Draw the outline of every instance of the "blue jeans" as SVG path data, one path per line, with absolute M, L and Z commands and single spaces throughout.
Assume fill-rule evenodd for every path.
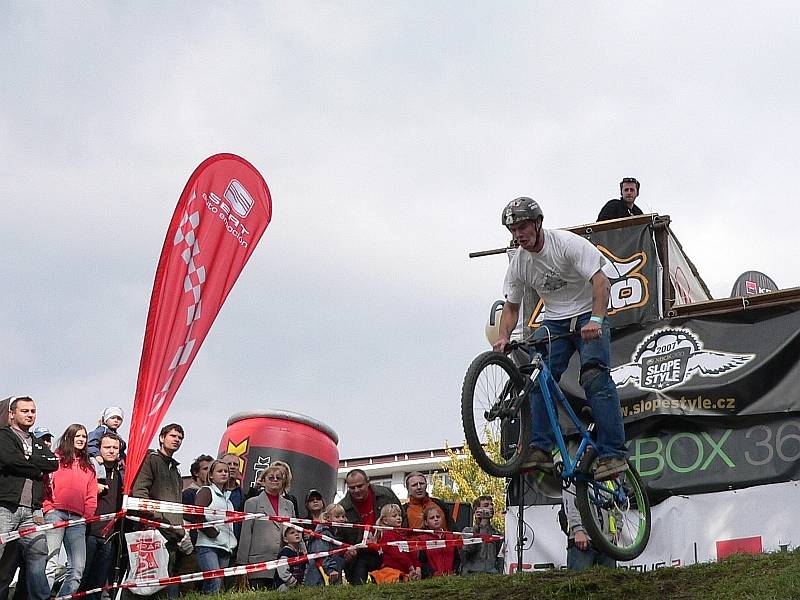
M 37 533 L 20 538 L 19 542 L 24 560 L 26 565 L 28 596 L 31 600 L 47 600 L 50 596 L 50 590 L 45 573 L 45 568 L 47 557 L 47 545 L 44 533 Z M 13 510 L 7 506 L 0 506 L 0 532 L 5 533 L 35 526 L 33 519 L 33 513 L 30 508 L 19 506 Z M 0 557 L 3 552 L 4 546 L 0 544 Z
M 58 560 L 61 548 L 62 542 L 66 551 L 67 561 L 67 570 L 66 575 L 57 595 L 59 597 L 76 592 L 80 585 L 84 570 L 86 559 L 86 524 L 80 524 L 48 530 L 46 534 L 48 554 L 46 570 L 48 581 L 52 587 L 58 567 Z M 80 518 L 80 515 L 61 510 L 52 510 L 45 514 L 45 523 L 52 523 Z
M 219 548 L 200 546 L 195 548 L 198 566 L 203 571 L 215 570 L 228 567 L 232 554 Z M 202 589 L 203 593 L 208 594 L 218 593 L 222 585 L 222 577 L 211 579 L 205 579 L 202 583 Z
M 86 539 L 86 565 L 82 587 L 87 590 L 105 586 L 111 576 L 116 556 L 116 545 L 114 540 L 90 535 Z M 87 600 L 99 600 L 101 596 L 100 592 L 87 596 Z
M 607 321 L 603 322 L 601 338 L 584 343 L 579 332 L 589 320 L 592 314 L 586 313 L 577 317 L 573 333 L 570 337 L 553 341 L 545 358 L 556 384 L 567 368 L 571 357 L 578 350 L 580 357 L 581 371 L 580 382 L 592 410 L 592 415 L 596 425 L 599 456 L 626 456 L 625 435 L 620 404 L 615 385 L 610 375 L 610 329 Z M 531 392 L 533 427 L 532 445 L 549 452 L 553 449 L 555 443 L 541 391 L 537 385 Z M 546 338 L 548 333 L 553 336 L 569 333 L 572 319 L 560 320 L 545 320 L 537 331 L 536 337 Z
M 595 565 L 611 568 L 616 568 L 616 562 L 611 558 L 599 552 L 591 546 L 586 550 L 580 550 L 574 544 L 570 544 L 567 551 L 567 568 L 579 571 L 588 569 Z

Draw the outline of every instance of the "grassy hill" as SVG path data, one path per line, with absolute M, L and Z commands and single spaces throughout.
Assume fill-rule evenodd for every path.
M 642 574 L 621 570 L 595 570 L 579 573 L 560 571 L 525 573 L 508 576 L 445 577 L 404 584 L 352 586 L 320 588 L 303 588 L 285 593 L 269 592 L 247 592 L 223 594 L 218 600 L 253 600 L 264 597 L 288 600 L 345 600 L 401 599 L 418 600 L 490 600 L 643 599 L 702 599 L 706 600 L 739 599 L 763 600 L 800 598 L 800 550 L 753 556 L 737 555 L 720 562 L 680 568 L 663 569 Z M 196 600 L 205 597 L 198 595 L 191 595 Z

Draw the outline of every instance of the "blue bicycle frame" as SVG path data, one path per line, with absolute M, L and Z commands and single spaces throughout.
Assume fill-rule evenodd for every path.
M 535 352 L 528 367 L 522 372 L 532 369 L 528 376 L 529 381 L 525 386 L 525 393 L 528 404 L 526 408 L 531 409 L 533 385 L 538 381 L 548 416 L 550 427 L 554 435 L 557 447 L 561 455 L 563 463 L 563 469 L 560 474 L 562 480 L 574 480 L 578 479 L 588 482 L 593 487 L 601 484 L 590 476 L 580 473 L 577 469 L 584 454 L 589 446 L 593 446 L 597 449 L 596 443 L 592 440 L 588 429 L 581 421 L 561 390 L 556 383 L 546 362 L 540 352 Z M 562 406 L 581 438 L 573 459 L 568 452 L 562 429 L 558 420 L 554 398 Z M 624 491 L 617 489 L 613 495 L 624 499 Z M 609 491 L 607 487 L 604 492 L 608 495 Z

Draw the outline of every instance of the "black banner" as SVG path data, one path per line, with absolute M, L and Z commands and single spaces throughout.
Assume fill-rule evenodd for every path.
M 691 416 L 725 416 L 782 413 L 800 410 L 800 304 L 775 308 L 764 308 L 735 314 L 665 320 L 642 327 L 636 326 L 612 333 L 612 377 L 616 383 L 626 424 L 656 415 Z M 576 353 L 560 384 L 566 395 L 580 405 L 585 397 L 578 383 L 579 361 Z
M 674 494 L 704 493 L 800 479 L 800 303 L 786 306 L 754 309 L 733 314 L 666 320 L 615 332 L 612 342 L 612 373 L 621 401 L 630 458 L 641 475 L 654 503 Z M 559 385 L 577 409 L 585 404 L 583 391 L 578 384 L 579 362 L 577 352 Z M 554 501 L 538 492 L 533 478 L 527 477 L 526 502 L 549 503 Z M 572 425 L 560 414 L 565 433 Z
M 636 323 L 645 323 L 658 319 L 660 315 L 658 290 L 660 286 L 658 262 L 651 224 L 647 223 L 596 232 L 584 236 L 597 247 L 610 263 L 603 270 L 609 278 L 611 285 L 608 313 L 612 328 L 620 328 Z M 545 318 L 543 304 L 535 293 L 526 293 L 524 300 L 524 312 L 526 325 L 531 328 Z
M 653 504 L 671 495 L 704 493 L 800 479 L 800 413 L 785 415 L 766 415 L 731 418 L 682 418 L 670 417 L 641 421 L 627 429 L 629 458 L 641 474 Z

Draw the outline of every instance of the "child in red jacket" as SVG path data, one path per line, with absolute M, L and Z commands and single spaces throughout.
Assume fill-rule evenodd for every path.
M 384 583 L 409 580 L 419 580 L 421 576 L 421 570 L 416 552 L 403 552 L 397 545 L 385 545 L 392 542 L 409 540 L 404 533 L 394 530 L 377 530 L 374 537 L 375 543 L 380 543 L 383 556 L 382 568 L 370 573 L 376 583 Z M 396 504 L 389 504 L 383 507 L 376 525 L 398 528 L 402 526 L 402 508 Z
M 422 574 L 424 578 L 435 576 L 455 574 L 460 566 L 459 555 L 456 546 L 448 546 L 441 548 L 430 548 L 419 552 L 419 558 L 422 569 Z M 423 513 L 422 528 L 433 530 L 433 534 L 423 534 L 419 536 L 419 541 L 450 541 L 454 539 L 453 535 L 443 529 L 441 510 L 436 506 L 429 506 Z

